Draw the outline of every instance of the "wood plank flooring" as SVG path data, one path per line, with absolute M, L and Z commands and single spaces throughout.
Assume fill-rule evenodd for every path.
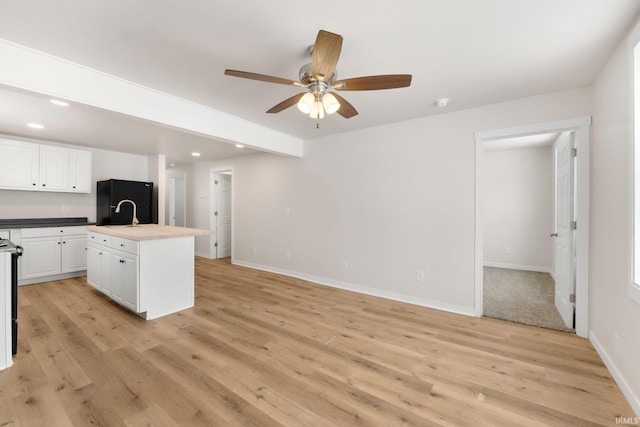
M 287 277 L 230 265 L 229 260 L 196 259 L 196 306 L 186 311 L 146 322 L 96 292 L 81 278 L 20 287 L 20 344 L 13 368 L 0 372 L 0 426 L 169 426 L 173 425 L 206 426 L 359 426 L 446 426 L 615 425 L 616 417 L 631 417 L 635 415 L 589 342 L 570 334 L 484 318 L 472 318 L 330 288 Z

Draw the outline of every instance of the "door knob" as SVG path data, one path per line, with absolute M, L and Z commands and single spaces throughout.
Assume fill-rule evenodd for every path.
M 551 237 L 558 237 L 558 233 L 557 232 L 555 233 L 550 234 Z

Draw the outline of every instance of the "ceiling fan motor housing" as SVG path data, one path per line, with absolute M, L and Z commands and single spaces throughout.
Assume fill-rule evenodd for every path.
M 317 81 L 317 80 L 313 78 L 312 73 L 312 65 L 313 64 L 309 63 L 302 66 L 299 71 L 299 80 L 303 85 L 308 86 L 313 83 Z M 327 87 L 333 84 L 337 77 L 337 71 L 334 71 L 330 79 L 325 79 L 324 81 Z

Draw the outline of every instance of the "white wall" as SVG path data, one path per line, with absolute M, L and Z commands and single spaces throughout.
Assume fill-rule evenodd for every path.
M 234 262 L 249 264 L 310 278 L 318 281 L 422 304 L 472 314 L 474 305 L 474 213 L 475 149 L 474 132 L 590 115 L 591 110 L 591 88 L 584 88 L 539 96 L 458 112 L 428 117 L 305 142 L 305 158 L 297 159 L 260 154 L 194 165 L 188 178 L 190 226 L 208 228 L 209 168 L 214 167 L 234 167 L 233 195 L 235 227 Z M 425 282 L 416 282 L 416 271 L 425 271 Z M 342 260 L 349 260 L 349 270 L 342 269 Z M 292 260 L 286 260 L 285 252 L 292 252 Z
M 629 161 L 631 154 L 630 123 L 628 75 L 625 40 L 615 51 L 594 85 L 594 100 L 591 155 L 591 287 L 590 338 L 618 376 L 617 380 L 626 384 L 628 397 L 633 394 L 632 403 L 636 412 L 640 415 L 640 305 L 632 300 L 627 293 L 630 256 L 629 249 L 629 187 L 631 176 Z M 620 336 L 620 352 L 615 351 L 614 333 Z
M 113 178 L 147 181 L 148 172 L 146 156 L 135 155 L 44 141 L 6 136 L 8 138 L 18 139 L 31 142 L 69 147 L 92 151 L 92 194 L 82 194 L 30 191 L 0 190 L 0 219 L 26 218 L 69 217 L 87 217 L 91 222 L 96 220 L 96 206 L 95 181 Z M 70 210 L 66 211 L 62 210 L 63 204 L 68 204 Z
M 484 243 L 483 254 L 485 263 L 506 268 L 516 268 L 537 271 L 551 271 L 552 263 L 552 247 L 553 239 L 549 236 L 553 231 L 553 199 L 554 195 L 553 182 L 553 151 L 551 146 L 534 148 L 484 152 L 484 185 L 483 189 L 484 209 Z
M 148 156 L 148 180 L 154 183 L 153 187 L 152 204 L 152 223 L 165 224 L 165 208 L 166 204 L 165 200 L 166 192 L 166 169 L 165 165 L 166 161 L 165 155 L 161 154 L 157 154 Z

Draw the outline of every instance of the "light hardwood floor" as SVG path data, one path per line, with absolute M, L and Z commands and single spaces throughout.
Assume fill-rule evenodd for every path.
M 296 279 L 230 265 L 229 260 L 196 260 L 196 308 L 146 322 L 99 294 L 79 278 L 20 287 L 20 344 L 14 367 L 0 373 L 0 426 L 117 426 L 124 425 L 253 426 L 450 425 L 470 426 L 585 425 L 615 425 L 615 417 L 635 415 L 589 342 L 574 335 L 485 318 L 467 317 L 316 285 Z

